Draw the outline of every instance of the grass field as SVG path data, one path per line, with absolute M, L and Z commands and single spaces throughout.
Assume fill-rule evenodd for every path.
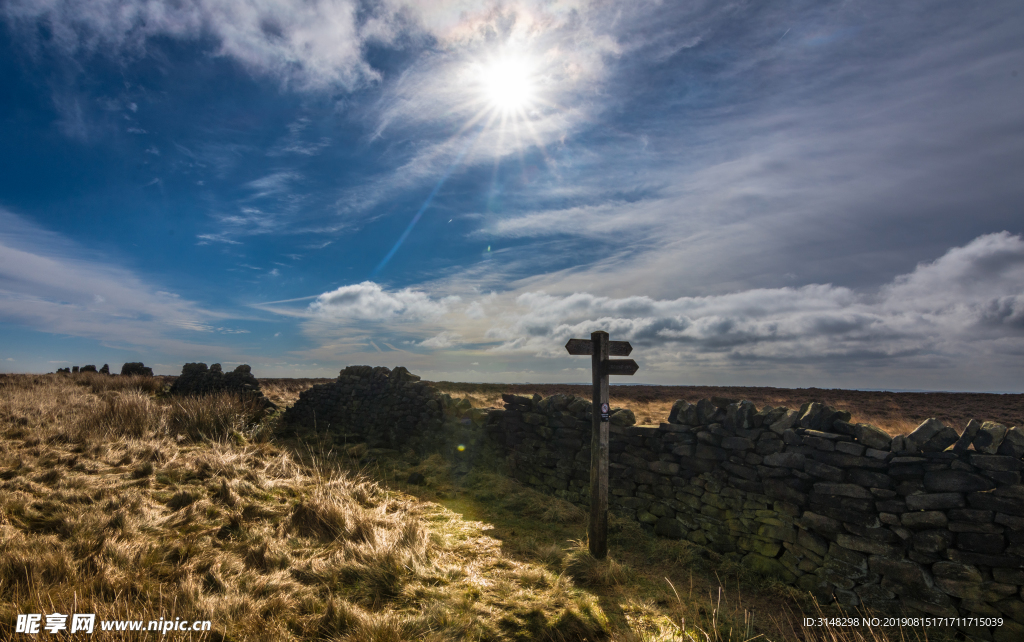
M 277 418 L 232 397 L 166 398 L 160 378 L 11 375 L 0 379 L 0 639 L 11 639 L 17 613 L 96 613 L 98 619 L 201 619 L 214 623 L 209 634 L 175 634 L 178 639 L 241 640 L 624 640 L 629 641 L 790 639 L 853 640 L 915 639 L 923 636 L 909 630 L 804 629 L 798 619 L 816 608 L 804 595 L 769 578 L 758 576 L 698 546 L 651 537 L 632 522 L 611 521 L 609 560 L 596 562 L 585 549 L 586 516 L 574 505 L 539 494 L 493 472 L 477 470 L 459 479 L 438 455 L 419 461 L 411 452 L 325 449 L 316 434 L 285 441 L 273 437 Z M 265 391 L 276 401 L 298 391 L 269 384 Z M 103 633 L 97 640 L 140 639 L 127 633 Z M 404 483 L 412 471 L 425 475 L 422 486 Z

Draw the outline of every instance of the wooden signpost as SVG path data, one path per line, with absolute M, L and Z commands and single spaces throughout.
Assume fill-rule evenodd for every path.
M 570 355 L 592 355 L 593 403 L 590 484 L 591 510 L 588 529 L 589 551 L 595 559 L 604 559 L 607 554 L 607 522 L 609 454 L 609 398 L 608 375 L 633 375 L 639 367 L 633 359 L 610 360 L 611 355 L 628 356 L 633 349 L 627 341 L 610 341 L 607 331 L 592 332 L 591 339 L 570 339 L 565 346 Z

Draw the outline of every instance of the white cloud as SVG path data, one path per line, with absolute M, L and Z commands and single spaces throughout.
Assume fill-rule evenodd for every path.
M 581 292 L 568 295 L 550 295 L 543 292 L 524 292 L 515 299 L 517 309 L 506 314 L 504 323 L 490 327 L 485 336 L 502 341 L 492 351 L 552 357 L 564 355 L 564 343 L 571 337 L 584 337 L 596 329 L 608 330 L 614 339 L 628 340 L 656 361 L 684 360 L 686 355 L 710 355 L 726 359 L 819 361 L 826 358 L 850 359 L 855 361 L 971 358 L 1002 359 L 1024 356 L 1024 238 L 1003 232 L 981 237 L 899 277 L 872 294 L 827 284 L 748 290 L 719 295 L 660 300 L 645 296 L 616 298 Z
M 363 322 L 368 321 L 383 322 L 400 321 L 415 322 L 432 321 L 437 319 L 448 311 L 449 307 L 461 299 L 457 296 L 450 296 L 437 299 L 430 297 L 427 293 L 407 288 L 391 292 L 386 291 L 378 284 L 368 280 L 359 284 L 344 286 L 333 291 L 319 295 L 316 300 L 309 305 L 308 311 L 315 319 L 337 322 Z
M 445 331 L 423 341 L 418 344 L 421 347 L 431 349 L 444 349 L 456 346 L 461 343 L 461 337 L 458 333 Z
M 280 194 L 286 192 L 289 188 L 290 184 L 300 178 L 300 175 L 295 172 L 289 171 L 279 171 L 246 183 L 246 187 L 254 191 L 253 198 L 260 198 Z
M 480 301 L 472 301 L 467 307 L 465 311 L 465 316 L 471 319 L 481 319 L 486 318 L 487 315 Z

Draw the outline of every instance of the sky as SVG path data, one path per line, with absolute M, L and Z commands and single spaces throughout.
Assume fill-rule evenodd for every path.
M 1019 2 L 697 2 L 240 0 L 94 0 L 2 0 L 0 15 L 0 372 L 47 372 L 73 365 L 142 361 L 160 374 L 178 374 L 185 362 L 249 363 L 258 377 L 332 377 L 349 364 L 404 366 L 427 379 L 486 382 L 590 382 L 590 360 L 565 353 L 565 341 L 602 330 L 631 343 L 639 371 L 612 383 L 1024 392 L 1024 6 Z

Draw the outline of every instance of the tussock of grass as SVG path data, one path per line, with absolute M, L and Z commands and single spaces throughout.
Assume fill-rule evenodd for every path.
M 577 581 L 585 585 L 596 586 L 617 586 L 625 584 L 630 576 L 630 569 L 609 557 L 602 560 L 597 560 L 590 554 L 588 544 L 584 541 L 577 539 L 563 561 L 563 566 L 566 572 Z
M 184 436 L 194 441 L 221 441 L 235 434 L 242 435 L 253 430 L 265 415 L 258 400 L 254 398 L 241 398 L 233 394 L 223 393 L 201 397 L 187 397 L 175 398 L 171 401 L 167 418 L 168 429 L 172 434 Z
M 148 394 L 136 389 L 118 391 L 110 390 L 101 395 L 102 404 L 83 415 L 77 424 L 78 432 L 74 437 L 79 439 L 88 438 L 100 438 L 105 439 L 122 437 L 139 438 L 146 434 L 158 432 L 162 427 L 163 420 L 162 413 Z

